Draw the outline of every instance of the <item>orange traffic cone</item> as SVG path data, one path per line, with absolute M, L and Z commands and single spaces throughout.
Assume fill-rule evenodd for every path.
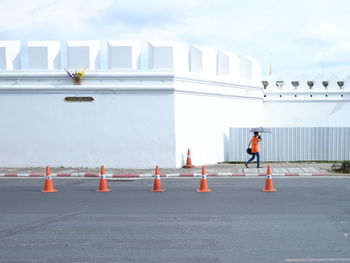
M 265 188 L 261 191 L 266 192 L 274 192 L 277 190 L 275 189 L 274 188 L 272 178 L 272 171 L 270 165 L 268 165 L 266 179 L 265 184 Z
M 196 166 L 192 165 L 192 163 L 190 149 L 188 149 L 187 156 L 186 165 L 183 166 L 183 168 L 193 168 Z
M 152 190 L 149 191 L 154 192 L 162 192 L 165 190 L 163 189 L 162 188 L 162 184 L 160 178 L 160 170 L 158 166 L 156 166 L 155 173 L 154 186 Z
M 108 185 L 107 180 L 105 175 L 106 173 L 105 174 L 105 169 L 103 165 L 102 164 L 101 169 L 100 176 L 99 189 L 95 191 L 100 192 L 109 192 L 112 190 L 108 188 Z
M 51 170 L 49 166 L 47 166 L 46 169 L 46 175 L 44 189 L 40 192 L 46 193 L 57 192 L 57 191 L 54 187 L 54 186 L 51 175 Z
M 207 174 L 205 166 L 202 166 L 202 177 L 199 188 L 198 190 L 197 188 L 197 192 L 210 192 L 212 191 L 208 188 L 207 179 Z

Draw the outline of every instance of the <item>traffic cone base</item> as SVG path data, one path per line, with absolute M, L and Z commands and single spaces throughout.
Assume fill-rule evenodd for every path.
M 160 177 L 160 170 L 158 164 L 155 169 L 155 176 L 153 188 L 153 189 L 149 191 L 152 192 L 163 192 L 166 190 L 162 189 L 162 185 Z
M 212 191 L 208 188 L 207 177 L 206 179 L 207 175 L 206 167 L 204 166 L 202 166 L 202 170 L 201 175 L 202 173 L 202 178 L 200 184 L 199 189 L 197 189 L 197 192 L 210 192 Z
M 43 193 L 48 193 L 57 192 L 59 191 L 55 189 L 53 183 L 52 179 L 46 179 L 45 181 L 44 190 L 40 191 Z
M 98 192 L 109 192 L 112 190 L 108 188 L 108 185 L 107 180 L 105 176 L 106 172 L 105 171 L 104 165 L 101 166 L 100 176 L 99 185 L 99 189 L 95 191 Z
M 100 180 L 99 189 L 95 191 L 98 192 L 109 192 L 112 190 L 108 188 L 107 179 L 105 178 L 101 178 Z
M 276 192 L 276 189 L 270 190 L 266 190 L 264 189 L 261 191 L 266 192 Z
M 265 181 L 265 188 L 261 191 L 266 192 L 276 192 L 276 190 L 273 185 L 272 176 L 271 178 L 272 173 L 272 169 L 271 169 L 270 165 L 268 165 L 267 172 L 267 177 Z
M 154 186 L 152 190 L 149 191 L 153 192 L 163 192 L 166 190 L 162 189 L 162 187 L 161 180 L 159 178 L 155 178 L 157 179 L 154 179 Z
M 265 186 L 265 188 L 261 191 L 266 192 L 276 192 L 276 190 L 273 185 L 272 179 L 266 179 Z
M 195 191 L 200 192 L 211 192 L 211 189 L 205 190 L 200 190 L 198 189 Z
M 207 179 L 201 179 L 200 186 L 198 190 L 197 188 L 197 192 L 211 192 L 211 189 L 208 188 Z
M 187 169 L 196 167 L 193 165 L 192 164 L 190 149 L 188 149 L 186 163 L 187 164 L 183 166 L 183 168 L 187 168 Z
M 184 165 L 183 168 L 189 168 L 187 169 L 191 168 L 195 168 L 195 166 L 193 165 Z
M 54 187 L 53 181 L 51 177 L 51 170 L 50 166 L 47 166 L 46 169 L 46 176 L 45 180 L 44 189 L 40 192 L 45 193 L 49 193 L 58 192 Z

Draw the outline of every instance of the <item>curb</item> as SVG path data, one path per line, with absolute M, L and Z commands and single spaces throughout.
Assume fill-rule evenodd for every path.
M 250 176 L 265 177 L 267 173 L 252 174 L 230 173 L 209 173 L 207 177 L 243 177 Z M 106 178 L 151 178 L 155 176 L 152 174 L 106 174 Z M 63 174 L 57 173 L 59 174 L 51 174 L 52 177 L 79 177 L 94 178 L 98 178 L 100 174 L 86 173 L 61 173 Z M 159 176 L 163 178 L 186 177 L 201 177 L 201 173 L 179 173 L 177 174 L 162 174 Z M 275 176 L 286 176 L 290 177 L 305 176 L 328 176 L 328 174 L 322 173 L 310 174 L 312 173 L 287 173 L 283 174 L 277 173 L 279 174 L 272 174 Z M 0 174 L 0 177 L 45 177 L 44 173 L 34 174 Z

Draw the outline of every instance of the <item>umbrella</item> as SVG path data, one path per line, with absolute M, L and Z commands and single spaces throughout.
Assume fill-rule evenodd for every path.
M 268 133 L 271 133 L 271 129 L 270 128 L 258 127 L 256 128 L 251 128 L 250 131 L 251 132 Z

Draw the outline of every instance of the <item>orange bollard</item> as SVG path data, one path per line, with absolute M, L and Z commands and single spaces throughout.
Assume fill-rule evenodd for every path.
M 162 184 L 160 178 L 160 170 L 158 166 L 158 164 L 155 169 L 155 174 L 154 185 L 152 190 L 149 191 L 154 192 L 162 192 L 166 190 L 162 189 Z
M 266 179 L 265 184 L 265 188 L 261 191 L 266 192 L 274 192 L 277 190 L 275 189 L 274 188 L 272 178 L 272 171 L 270 165 L 268 165 Z
M 109 192 L 112 190 L 108 188 L 108 185 L 107 180 L 105 175 L 106 173 L 105 174 L 105 169 L 103 165 L 101 167 L 100 178 L 99 185 L 99 189 L 95 191 L 100 192 Z
M 210 192 L 212 191 L 208 188 L 207 179 L 207 174 L 205 166 L 202 166 L 202 177 L 199 188 L 198 190 L 197 188 L 197 192 Z
M 47 193 L 58 192 L 54 187 L 54 186 L 51 175 L 51 170 L 49 166 L 47 166 L 46 169 L 46 175 L 44 189 L 40 192 Z
M 188 149 L 187 156 L 186 165 L 183 166 L 183 168 L 193 168 L 196 166 L 192 165 L 192 163 L 190 149 Z

